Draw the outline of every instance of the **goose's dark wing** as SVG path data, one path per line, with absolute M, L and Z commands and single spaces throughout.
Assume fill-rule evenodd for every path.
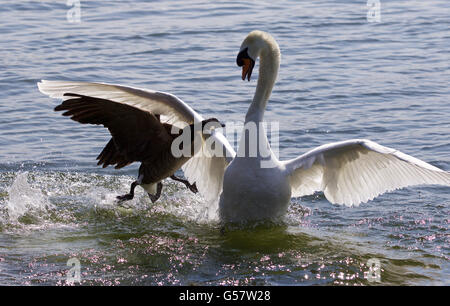
M 98 164 L 104 167 L 111 165 L 116 165 L 116 168 L 121 168 L 135 161 L 144 161 L 158 155 L 170 145 L 172 138 L 163 125 L 154 115 L 146 111 L 124 104 L 114 102 L 109 100 L 71 93 L 65 93 L 64 96 L 69 98 L 55 108 L 55 111 L 64 111 L 63 116 L 69 116 L 73 120 L 85 124 L 92 124 L 103 125 L 110 131 L 112 138 L 105 147 L 98 157 L 99 161 Z

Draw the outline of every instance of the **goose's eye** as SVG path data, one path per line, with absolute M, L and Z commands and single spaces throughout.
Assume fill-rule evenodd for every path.
M 239 67 L 243 67 L 242 70 L 242 81 L 243 79 L 244 81 L 247 76 L 248 81 L 250 81 L 251 76 L 253 68 L 254 68 L 255 62 L 248 54 L 248 48 L 246 48 L 239 52 L 239 53 L 236 60 L 237 64 Z

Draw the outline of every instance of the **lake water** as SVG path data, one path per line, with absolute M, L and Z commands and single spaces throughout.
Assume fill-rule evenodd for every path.
M 69 269 L 68 260 L 74 258 L 80 262 L 81 284 L 132 285 L 333 285 L 450 285 L 450 257 L 450 188 L 441 186 L 413 187 L 389 193 L 354 208 L 331 205 L 322 194 L 292 199 L 286 220 L 278 224 L 261 224 L 221 234 L 217 219 L 204 217 L 207 206 L 201 198 L 173 181 L 166 181 L 161 200 L 153 204 L 140 188 L 137 197 L 122 208 L 114 203 L 115 196 L 126 193 L 137 172 L 137 164 L 118 170 L 97 168 L 95 158 L 109 139 L 108 131 L 98 126 L 80 125 L 52 111 L 59 102 L 40 94 L 35 83 L 42 79 L 58 79 L 109 82 L 170 92 L 184 100 L 205 117 L 214 116 L 226 122 L 242 122 L 255 88 L 257 69 L 251 82 L 243 82 L 235 61 L 241 42 L 252 29 L 268 31 L 278 40 L 282 54 L 280 72 L 265 116 L 266 120 L 279 122 L 280 159 L 293 158 L 318 145 L 353 138 L 367 138 L 419 158 L 445 170 L 450 171 L 450 52 L 450 5 L 447 0 L 425 1 L 382 1 L 378 23 L 368 15 L 367 1 L 172 1 L 163 4 L 140 1 L 81 1 L 81 20 L 76 23 L 76 6 L 67 6 L 65 1 L 42 1 L 0 1 L 0 284 L 65 285 Z M 380 283 L 364 277 L 371 259 L 381 264 Z

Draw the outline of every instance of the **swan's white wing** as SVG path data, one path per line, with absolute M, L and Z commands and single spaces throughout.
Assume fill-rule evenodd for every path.
M 100 83 L 61 81 L 54 81 L 43 80 L 37 84 L 39 89 L 43 93 L 53 98 L 58 98 L 65 99 L 71 97 L 64 97 L 64 93 L 75 93 L 92 97 L 105 99 L 135 107 L 155 114 L 160 114 L 165 116 L 166 122 L 170 124 L 182 127 L 195 121 L 201 121 L 203 118 L 189 106 L 179 98 L 171 94 L 162 92 L 119 85 Z
M 366 202 L 385 192 L 413 185 L 430 184 L 437 184 L 450 186 L 450 173 L 442 170 L 418 159 L 393 149 L 385 147 L 368 140 L 357 139 L 329 144 L 318 147 L 295 159 L 284 162 L 290 177 L 293 197 L 311 194 L 317 191 L 323 191 L 327 199 L 332 203 L 350 206 Z
M 61 81 L 54 81 L 42 80 L 38 85 L 39 90 L 43 93 L 53 98 L 65 98 L 64 93 L 72 93 L 105 99 L 135 107 L 156 114 L 163 115 L 167 123 L 181 127 L 204 119 L 188 105 L 177 97 L 171 94 L 162 92 L 111 84 L 101 83 Z M 211 154 L 202 154 L 208 149 L 203 145 L 200 151 L 183 166 L 184 171 L 186 176 L 190 182 L 196 182 L 198 188 L 201 194 L 207 199 L 218 197 L 221 191 L 224 171 L 227 164 L 234 157 L 235 153 L 223 134 L 218 131 L 214 131 L 211 137 L 217 145 L 222 147 L 224 152 L 223 157 L 211 157 Z
M 206 190 L 207 192 L 201 194 L 208 202 L 215 201 L 220 195 L 222 191 L 224 173 L 227 166 L 235 156 L 236 154 L 234 150 L 226 139 L 224 135 L 218 131 L 214 131 L 208 140 L 210 143 L 213 142 L 222 149 L 215 152 L 208 151 L 211 146 L 203 144 L 202 151 L 197 152 L 197 154 L 181 167 L 191 183 L 195 182 L 199 190 Z

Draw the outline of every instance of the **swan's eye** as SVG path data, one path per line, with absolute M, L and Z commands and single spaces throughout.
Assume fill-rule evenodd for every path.
M 251 74 L 255 64 L 255 62 L 248 54 L 248 48 L 244 48 L 241 52 L 240 51 L 237 57 L 236 62 L 239 67 L 243 67 L 242 70 L 242 78 L 244 81 L 247 76 L 248 81 L 250 81 Z

